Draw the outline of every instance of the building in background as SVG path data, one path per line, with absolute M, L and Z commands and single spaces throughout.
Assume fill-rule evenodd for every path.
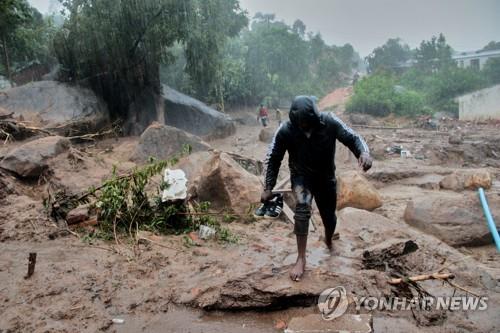
M 500 50 L 491 50 L 489 51 L 476 51 L 456 53 L 452 57 L 457 63 L 458 67 L 465 68 L 469 67 L 477 70 L 481 70 L 489 59 L 493 58 L 500 57 Z

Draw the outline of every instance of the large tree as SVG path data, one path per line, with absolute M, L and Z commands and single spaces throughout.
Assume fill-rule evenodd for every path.
M 438 37 L 434 36 L 428 41 L 422 41 L 419 48 L 416 49 L 416 55 L 417 65 L 419 69 L 426 72 L 430 72 L 437 71 L 451 67 L 455 64 L 451 57 L 452 53 L 452 48 L 446 43 L 446 39 L 442 33 Z
M 369 63 L 369 70 L 372 72 L 378 70 L 378 69 L 393 70 L 399 67 L 406 61 L 410 59 L 411 55 L 411 51 L 408 45 L 403 43 L 400 38 L 391 38 L 383 45 L 374 49 L 372 53 L 367 57 L 368 65 Z
M 159 69 L 161 63 L 168 63 L 172 57 L 169 48 L 177 42 L 186 45 L 187 69 L 201 96 L 214 87 L 218 77 L 217 72 L 220 68 L 220 54 L 226 39 L 237 34 L 246 23 L 245 13 L 241 11 L 236 0 L 65 0 L 63 4 L 68 18 L 55 43 L 59 59 L 69 79 L 88 82 L 106 100 L 111 111 L 116 116 L 124 116 L 131 102 L 147 89 L 158 95 L 160 88 Z

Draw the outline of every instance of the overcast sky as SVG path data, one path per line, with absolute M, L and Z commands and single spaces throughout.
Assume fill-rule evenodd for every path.
M 366 56 L 376 47 L 381 45 L 389 38 L 400 37 L 412 47 L 418 46 L 421 41 L 441 32 L 445 35 L 450 45 L 458 51 L 478 50 L 492 40 L 500 41 L 500 0 L 240 0 L 241 6 L 249 11 L 251 18 L 256 12 L 271 13 L 276 14 L 278 19 L 282 19 L 291 24 L 298 17 L 305 23 L 309 31 L 320 32 L 327 42 L 339 45 L 351 43 L 362 56 Z M 57 0 L 28 0 L 43 12 L 47 12 L 51 2 L 57 3 Z

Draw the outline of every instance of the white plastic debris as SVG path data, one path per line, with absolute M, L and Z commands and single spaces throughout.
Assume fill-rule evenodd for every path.
M 216 233 L 216 231 L 215 229 L 205 225 L 200 225 L 198 233 L 199 234 L 199 238 L 205 240 L 212 238 Z
M 182 200 L 186 199 L 187 195 L 187 180 L 186 175 L 183 170 L 179 169 L 172 170 L 170 169 L 166 169 L 164 175 L 164 182 L 168 184 L 168 188 L 164 189 L 162 195 L 162 202 L 177 200 Z
M 400 155 L 403 158 L 407 158 L 411 157 L 411 152 L 408 150 L 401 150 Z
M 114 324 L 124 324 L 125 322 L 125 320 L 121 318 L 113 318 L 112 321 Z

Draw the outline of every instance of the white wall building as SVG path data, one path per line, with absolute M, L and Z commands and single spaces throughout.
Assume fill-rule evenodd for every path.
M 500 84 L 492 87 L 480 90 L 458 97 L 457 100 L 459 104 L 459 119 L 468 121 L 496 119 L 500 120 Z
M 462 68 L 470 67 L 478 70 L 482 69 L 488 60 L 492 58 L 500 57 L 500 50 L 493 50 L 489 51 L 477 51 L 456 53 L 452 57 L 457 63 L 458 66 Z

